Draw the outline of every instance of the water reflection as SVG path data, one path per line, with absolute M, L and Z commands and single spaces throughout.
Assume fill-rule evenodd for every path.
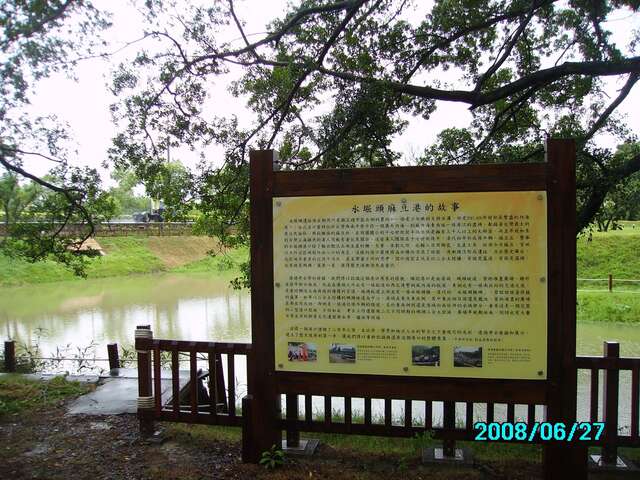
M 38 341 L 44 354 L 53 353 L 56 347 L 69 345 L 82 348 L 94 341 L 97 345 L 96 352 L 99 357 L 106 357 L 106 344 L 112 342 L 132 346 L 135 326 L 148 323 L 157 338 L 249 342 L 251 338 L 250 325 L 250 297 L 247 291 L 230 290 L 228 280 L 204 275 L 162 274 L 158 275 L 67 282 L 0 289 L 0 331 L 8 338 L 13 338 L 20 344 L 30 345 Z M 627 325 L 599 323 L 579 323 L 577 330 L 577 349 L 579 355 L 602 355 L 602 345 L 605 340 L 620 341 L 621 356 L 640 356 L 640 327 Z M 620 374 L 620 423 L 623 434 L 628 432 L 630 412 L 630 376 L 627 371 Z M 590 381 L 588 372 L 579 372 L 578 420 L 587 420 L 589 414 L 587 393 Z M 413 419 L 422 423 L 424 416 L 424 402 L 412 402 Z M 442 403 L 434 402 L 432 423 L 439 425 L 442 418 Z M 483 405 L 476 405 L 473 412 L 474 420 L 485 420 L 486 411 Z M 372 402 L 372 414 L 379 417 L 385 411 L 382 400 Z M 403 419 L 403 402 L 394 402 L 393 419 Z M 314 413 L 323 414 L 324 401 L 316 396 L 313 403 Z M 246 384 L 244 366 L 237 365 L 238 384 Z M 506 418 L 506 406 L 497 404 L 496 420 Z M 335 398 L 331 407 L 339 413 L 344 409 L 343 400 Z M 457 404 L 458 421 L 465 422 L 464 404 Z M 354 400 L 353 412 L 363 414 L 362 400 Z M 517 406 L 516 417 L 526 418 L 526 408 Z M 537 419 L 542 420 L 542 408 L 537 407 Z M 602 375 L 599 386 L 602 391 Z
M 0 327 L 6 337 L 14 338 L 19 344 L 30 345 L 38 341 L 43 352 L 52 353 L 57 346 L 71 345 L 84 347 L 93 341 L 97 343 L 99 352 L 106 351 L 106 343 L 117 342 L 122 345 L 133 345 L 133 332 L 137 325 L 150 324 L 156 337 L 189 340 L 250 341 L 250 297 L 246 291 L 236 291 L 229 288 L 228 280 L 210 276 L 160 275 L 67 282 L 10 288 L 0 290 Z

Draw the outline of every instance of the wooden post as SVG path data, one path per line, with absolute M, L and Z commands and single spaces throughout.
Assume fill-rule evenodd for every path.
M 10 341 L 5 341 L 4 346 L 4 370 L 7 372 L 16 372 L 15 345 L 15 341 L 9 340 Z
M 610 292 L 613 290 L 613 276 L 614 275 L 610 274 L 608 276 L 608 288 Z
M 602 464 L 615 465 L 617 462 L 617 453 L 616 440 L 618 433 L 618 411 L 619 389 L 619 370 L 617 369 L 607 369 L 604 371 L 603 382 L 604 393 L 603 404 L 603 420 L 605 423 L 604 438 L 605 444 L 602 449 Z M 619 343 L 604 341 L 604 356 L 609 359 L 615 359 L 619 358 Z
M 109 369 L 111 370 L 120 368 L 119 356 L 117 343 L 111 343 L 107 345 L 108 356 L 109 362 Z
M 445 438 L 452 433 L 455 428 L 455 401 L 445 401 L 443 404 L 443 428 L 444 432 L 443 445 L 443 455 L 450 458 L 455 456 L 455 440 Z
M 277 392 L 275 374 L 273 283 L 273 172 L 277 157 L 274 151 L 268 150 L 250 151 L 250 220 L 251 242 L 251 306 L 252 340 L 251 371 L 253 376 L 252 395 L 253 401 L 252 414 L 248 419 L 253 422 L 250 429 L 252 445 L 245 447 L 252 451 L 262 452 L 270 449 L 274 444 L 280 447 L 282 439 L 279 423 L 281 413 L 280 396 Z
M 152 393 L 152 386 L 151 351 L 147 349 L 140 349 L 139 342 L 140 339 L 153 339 L 153 334 L 149 325 L 137 326 L 135 334 L 138 365 L 138 405 L 137 414 L 139 419 L 140 433 L 143 435 L 152 435 L 154 430 L 153 415 L 155 405 Z
M 252 395 L 246 395 L 242 400 L 242 416 L 243 420 L 242 425 L 242 459 L 243 463 L 259 463 L 261 452 L 256 447 L 257 443 L 254 441 L 255 433 L 253 429 L 257 419 L 254 418 L 254 401 Z
M 286 420 L 297 421 L 298 419 L 298 394 L 286 394 Z M 298 428 L 289 426 L 286 431 L 286 444 L 288 448 L 293 447 L 299 447 L 300 436 Z
M 548 221 L 548 271 L 546 281 L 548 286 L 548 370 L 546 374 L 548 385 L 546 422 L 560 422 L 570 426 L 575 420 L 577 404 L 576 331 L 576 215 L 575 171 L 576 153 L 575 141 L 566 139 L 550 139 L 546 141 Z M 543 450 L 544 479 L 587 478 L 587 448 L 574 443 L 570 445 L 562 444 L 546 444 Z
M 229 404 L 227 401 L 227 397 L 225 380 L 221 354 L 217 353 L 215 355 L 215 378 L 216 402 L 219 407 L 222 413 L 229 413 Z

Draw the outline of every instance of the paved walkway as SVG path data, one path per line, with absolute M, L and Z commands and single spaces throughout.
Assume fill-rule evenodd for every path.
M 137 369 L 121 369 L 113 369 L 108 375 L 100 377 L 96 390 L 80 397 L 69 405 L 69 414 L 109 415 L 127 413 L 136 413 L 137 409 L 138 387 Z M 162 396 L 163 404 L 170 400 L 172 393 L 171 371 L 161 371 L 161 378 Z M 189 371 L 180 371 L 180 390 L 188 383 Z
M 67 375 L 67 380 L 98 385 L 95 390 L 79 397 L 69 405 L 68 413 L 74 415 L 109 415 L 129 413 L 134 415 L 137 410 L 138 386 L 137 369 L 126 369 L 113 369 L 105 375 Z M 161 371 L 162 396 L 163 404 L 169 401 L 172 395 L 171 371 Z M 37 380 L 49 380 L 58 375 L 52 374 L 26 374 L 25 377 Z M 180 389 L 184 388 L 188 382 L 189 376 L 189 371 L 180 371 Z

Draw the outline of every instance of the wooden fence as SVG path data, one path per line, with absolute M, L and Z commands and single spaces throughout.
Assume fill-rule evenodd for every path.
M 148 327 L 137 327 L 135 345 L 138 357 L 138 373 L 139 387 L 138 412 L 143 432 L 152 432 L 154 420 L 174 422 L 242 426 L 242 418 L 236 403 L 237 392 L 236 357 L 245 357 L 248 367 L 251 344 L 239 343 L 197 342 L 154 339 Z M 188 357 L 188 371 L 180 370 L 181 356 Z M 170 377 L 163 379 L 163 363 L 169 364 Z M 162 380 L 170 380 L 170 387 L 167 391 Z M 223 364 L 223 355 L 226 356 L 226 383 Z M 250 375 L 247 375 L 247 383 L 250 384 Z
M 150 431 L 153 420 L 194 423 L 243 426 L 245 437 L 251 434 L 248 412 L 251 408 L 251 374 L 247 371 L 248 396 L 243 399 L 241 412 L 236 408 L 236 390 L 235 357 L 244 355 L 250 367 L 251 344 L 179 341 L 155 339 L 138 329 L 136 340 L 140 385 L 139 413 L 142 429 Z M 448 400 L 442 402 L 442 421 L 433 422 L 434 401 L 419 402 L 421 411 L 416 411 L 413 399 L 401 398 L 380 399 L 384 404 L 383 415 L 377 417 L 371 413 L 373 398 L 367 397 L 358 400 L 363 406 L 363 415 L 354 416 L 354 398 L 319 395 L 324 406 L 323 412 L 314 411 L 314 395 L 286 394 L 279 426 L 286 431 L 287 446 L 298 446 L 300 432 L 310 432 L 405 437 L 431 432 L 435 438 L 443 440 L 445 450 L 453 451 L 456 441 L 474 439 L 477 432 L 474 428 L 475 421 L 498 422 L 523 422 L 529 424 L 546 421 L 544 406 L 513 404 L 506 404 L 500 409 L 499 404 Z M 583 446 L 602 446 L 603 462 L 614 465 L 618 447 L 640 447 L 639 425 L 640 405 L 640 358 L 619 358 L 619 344 L 605 341 L 604 356 L 577 356 L 577 369 L 590 371 L 588 394 L 590 408 L 588 421 L 605 423 L 604 434 L 597 440 L 575 442 Z M 630 433 L 624 436 L 619 432 L 620 398 L 620 385 L 619 376 L 622 369 L 631 371 L 631 387 L 621 394 L 630 396 Z M 172 391 L 171 402 L 163 403 L 161 380 L 162 352 L 171 352 Z M 188 405 L 181 402 L 179 354 L 189 355 Z M 197 387 L 203 374 L 199 369 L 203 363 L 208 366 L 209 394 L 207 402 L 201 402 L 202 386 Z M 333 408 L 333 399 L 340 399 L 344 406 L 340 415 L 336 415 Z M 402 405 L 402 418 L 393 417 L 393 401 Z M 226 367 L 228 382 L 224 382 L 221 354 L 226 354 Z M 600 396 L 600 370 L 604 372 Z M 423 419 L 417 423 L 415 414 Z M 602 415 L 597 413 L 602 403 Z
M 615 464 L 618 446 L 633 447 L 640 447 L 639 423 L 640 407 L 640 358 L 620 358 L 619 353 L 619 344 L 615 342 L 604 342 L 604 351 L 602 357 L 588 356 L 577 356 L 576 363 L 578 370 L 588 370 L 590 374 L 589 397 L 589 422 L 605 422 L 604 434 L 598 442 L 590 442 L 602 446 L 603 462 L 607 464 Z M 620 404 L 620 371 L 631 371 L 631 381 L 630 388 L 621 393 L 630 399 L 629 421 L 630 427 L 629 435 L 622 435 L 619 428 Z M 600 375 L 601 369 L 603 374 L 602 397 L 599 390 Z M 602 405 L 602 411 L 599 416 L 599 405 Z

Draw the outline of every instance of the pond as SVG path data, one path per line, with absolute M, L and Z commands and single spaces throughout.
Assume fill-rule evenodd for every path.
M 59 355 L 70 356 L 94 353 L 97 358 L 106 358 L 106 343 L 116 342 L 121 346 L 132 348 L 134 331 L 137 325 L 150 325 L 155 337 L 167 339 L 247 342 L 251 342 L 251 320 L 250 295 L 247 290 L 239 291 L 230 288 L 228 279 L 196 274 L 158 274 L 152 275 L 74 281 L 16 287 L 3 287 L 0 291 L 0 331 L 3 337 L 15 339 L 19 345 L 39 345 L 42 356 Z M 603 340 L 620 341 L 621 356 L 640 356 L 640 327 L 632 325 L 599 323 L 579 323 L 577 330 L 577 349 L 579 355 L 601 355 Z M 621 408 L 620 423 L 626 431 L 629 423 L 630 376 L 622 372 L 621 377 Z M 586 392 L 589 384 L 588 371 L 579 374 L 579 419 L 586 420 L 588 412 Z M 433 412 L 435 426 L 441 421 L 441 404 L 435 402 Z M 372 404 L 374 416 L 383 412 L 382 400 Z M 394 416 L 401 417 L 401 402 L 394 402 Z M 485 413 L 479 404 L 474 411 L 474 417 L 483 418 Z M 332 406 L 339 412 L 343 407 L 342 400 L 335 398 Z M 314 409 L 323 411 L 323 404 L 318 397 L 314 403 Z M 504 415 L 507 409 L 500 405 L 496 412 L 497 419 Z M 244 376 L 244 365 L 238 365 L 237 372 L 239 377 Z M 417 401 L 412 411 L 421 412 L 421 405 Z M 518 406 L 516 416 L 527 416 Z M 354 412 L 360 407 L 355 402 Z

